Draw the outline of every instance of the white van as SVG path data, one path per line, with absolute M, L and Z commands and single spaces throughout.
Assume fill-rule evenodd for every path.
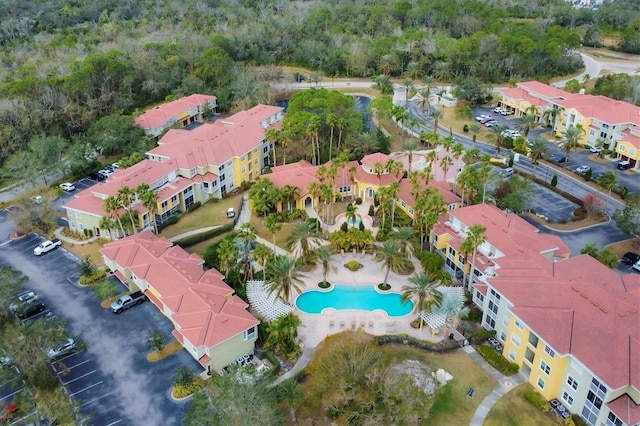
M 510 167 L 508 167 L 502 171 L 501 176 L 504 178 L 508 178 L 514 175 L 515 173 L 515 172 L 514 168 Z

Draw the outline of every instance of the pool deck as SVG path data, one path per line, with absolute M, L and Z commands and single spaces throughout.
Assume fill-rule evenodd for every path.
M 295 314 L 299 316 L 303 324 L 298 330 L 299 339 L 306 346 L 314 347 L 324 340 L 327 336 L 351 329 L 360 329 L 372 335 L 399 334 L 405 334 L 419 339 L 437 342 L 444 340 L 449 331 L 439 330 L 434 339 L 431 339 L 432 331 L 426 324 L 422 330 L 411 328 L 410 323 L 418 317 L 412 312 L 405 316 L 391 317 L 379 310 L 371 312 L 367 311 L 325 309 L 322 314 L 306 314 L 295 307 L 295 300 L 296 294 L 290 302 L 295 309 Z M 336 272 L 329 272 L 326 280 L 332 283 L 357 284 L 365 284 L 376 285 L 383 281 L 386 270 L 381 268 L 381 264 L 374 261 L 373 256 L 360 253 L 336 254 L 332 263 L 336 268 Z M 313 271 L 304 273 L 306 286 L 301 291 L 318 290 L 317 284 L 323 280 L 322 269 L 319 265 Z M 408 279 L 414 274 L 404 276 L 390 272 L 388 282 L 391 286 L 390 292 L 401 293 L 401 288 L 409 283 Z M 342 266 L 351 260 L 356 260 L 364 266 L 355 273 Z M 418 262 L 414 259 L 415 270 L 422 270 Z

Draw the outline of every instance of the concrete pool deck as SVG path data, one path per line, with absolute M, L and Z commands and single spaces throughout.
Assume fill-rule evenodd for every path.
M 325 309 L 322 314 L 307 314 L 299 310 L 295 305 L 296 293 L 289 302 L 294 306 L 294 313 L 299 316 L 303 324 L 298 330 L 299 339 L 306 346 L 315 347 L 329 335 L 336 334 L 349 329 L 360 329 L 372 335 L 399 334 L 405 334 L 423 340 L 430 340 L 437 342 L 444 340 L 449 332 L 453 332 L 457 339 L 465 339 L 454 331 L 438 330 L 434 340 L 431 339 L 432 331 L 426 324 L 422 330 L 411 328 L 410 323 L 418 317 L 413 311 L 407 315 L 398 317 L 391 317 L 379 310 L 371 312 L 367 311 Z M 366 284 L 375 286 L 383 281 L 386 270 L 382 269 L 380 264 L 374 261 L 373 255 L 358 253 L 336 254 L 332 263 L 337 270 L 328 273 L 327 280 L 332 283 L 339 283 L 359 285 Z M 305 285 L 301 288 L 303 292 L 318 289 L 317 284 L 323 280 L 322 268 L 318 266 L 312 271 L 303 273 Z M 388 282 L 391 286 L 390 292 L 401 293 L 401 288 L 409 284 L 408 280 L 413 274 L 404 276 L 396 274 L 392 271 L 389 276 Z M 356 272 L 352 272 L 343 266 L 352 259 L 361 263 L 364 267 Z M 420 266 L 414 258 L 415 270 L 420 270 Z

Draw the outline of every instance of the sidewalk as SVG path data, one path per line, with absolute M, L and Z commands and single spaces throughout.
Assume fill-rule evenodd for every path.
M 197 229 L 189 231 L 186 232 L 169 238 L 170 241 L 173 242 L 180 240 L 180 239 L 205 232 L 221 227 L 223 225 L 214 225 L 216 226 L 211 226 Z
M 484 370 L 494 379 L 499 383 L 488 396 L 485 397 L 476 410 L 470 422 L 470 426 L 482 426 L 486 417 L 492 408 L 500 398 L 514 388 L 526 382 L 525 378 L 520 374 L 512 376 L 504 376 L 484 360 L 475 350 L 470 344 L 462 349 Z
M 303 370 L 310 362 L 313 356 L 314 350 L 315 352 L 315 347 L 305 346 L 303 352 L 298 360 L 294 366 L 288 371 L 276 379 L 272 384 L 272 386 L 276 386 L 282 382 L 291 378 L 295 376 L 299 372 Z
M 98 236 L 94 236 L 86 240 L 79 241 L 69 237 L 62 235 L 62 231 L 65 227 L 60 227 L 53 231 L 55 232 L 54 233 L 55 237 L 60 240 L 67 243 L 77 245 L 85 245 L 91 243 L 95 241 L 99 238 Z

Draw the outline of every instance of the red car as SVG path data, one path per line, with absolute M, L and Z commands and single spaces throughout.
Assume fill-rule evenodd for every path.
M 486 123 L 491 121 L 495 121 L 496 120 L 492 117 L 487 117 L 489 118 L 486 118 L 479 122 L 482 124 L 486 124 Z

